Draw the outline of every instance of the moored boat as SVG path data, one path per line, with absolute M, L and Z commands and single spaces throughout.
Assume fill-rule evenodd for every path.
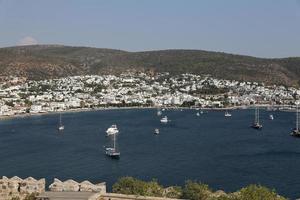
M 162 118 L 161 118 L 160 122 L 163 123 L 168 123 L 169 121 L 168 117 L 166 116 Z
M 260 124 L 259 109 L 258 107 L 255 107 L 255 118 L 253 124 L 251 126 L 252 128 L 257 129 L 262 129 L 263 125 L 262 127 L 262 124 Z
M 114 134 L 113 141 L 113 147 L 111 147 L 105 148 L 105 154 L 110 157 L 115 159 L 119 159 L 120 157 L 120 152 L 117 150 L 116 145 L 116 134 Z
M 296 137 L 300 137 L 299 122 L 299 114 L 298 109 L 298 105 L 297 103 L 296 112 L 296 126 L 292 131 L 290 134 L 292 136 Z
M 63 131 L 64 129 L 64 125 L 62 123 L 62 117 L 60 113 L 60 117 L 58 129 L 59 131 Z

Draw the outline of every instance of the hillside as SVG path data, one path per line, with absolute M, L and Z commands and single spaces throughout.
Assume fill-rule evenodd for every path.
M 138 52 L 129 52 L 118 50 L 83 47 L 75 47 L 56 45 L 37 45 L 33 46 L 24 46 L 0 48 L 0 76 L 14 75 L 15 76 L 24 76 L 30 79 L 41 79 L 61 77 L 73 75 L 100 74 L 118 74 L 128 70 L 150 72 L 164 72 L 168 71 L 172 74 L 186 73 L 186 72 L 198 74 L 210 74 L 216 77 L 230 79 L 265 82 L 269 84 L 299 85 L 300 81 L 300 58 L 266 59 L 215 52 L 211 52 L 198 50 L 169 50 Z

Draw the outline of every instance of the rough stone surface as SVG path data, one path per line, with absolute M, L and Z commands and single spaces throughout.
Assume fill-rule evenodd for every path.
M 53 183 L 49 186 L 49 190 L 55 192 L 89 192 L 106 193 L 106 184 L 104 183 L 92 184 L 92 183 L 88 181 L 84 181 L 80 183 L 70 179 L 63 182 L 58 179 L 55 178 Z
M 4 176 L 0 180 L 0 199 L 3 200 L 9 200 L 13 198 L 14 197 L 19 197 L 21 200 L 25 198 L 28 194 L 35 193 L 40 193 L 45 192 L 45 179 L 43 179 L 37 180 L 31 177 L 25 178 L 27 179 L 22 179 L 16 176 L 9 178 L 8 178 Z

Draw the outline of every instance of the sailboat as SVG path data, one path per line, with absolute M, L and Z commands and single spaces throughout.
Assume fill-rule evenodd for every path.
M 291 133 L 291 136 L 298 137 L 300 137 L 299 122 L 299 114 L 298 109 L 298 105 L 297 103 L 296 112 L 296 128 L 293 129 Z
M 231 117 L 233 115 L 226 110 L 225 115 L 223 116 L 227 117 Z
M 252 128 L 257 129 L 261 129 L 262 127 L 262 125 L 260 123 L 259 113 L 259 109 L 257 106 L 255 109 L 255 118 L 253 124 L 251 126 Z
M 161 118 L 160 122 L 163 123 L 168 123 L 169 121 L 167 116 L 166 116 L 162 118 Z
M 118 159 L 120 157 L 120 153 L 121 152 L 117 151 L 116 146 L 116 134 L 112 135 L 114 136 L 113 139 L 113 147 L 109 147 L 105 149 L 105 154 L 110 157 L 113 158 Z
M 62 123 L 62 117 L 60 113 L 60 117 L 58 129 L 59 131 L 63 131 L 64 129 L 64 125 Z
M 157 112 L 157 116 L 158 116 L 162 115 L 162 111 L 158 110 Z

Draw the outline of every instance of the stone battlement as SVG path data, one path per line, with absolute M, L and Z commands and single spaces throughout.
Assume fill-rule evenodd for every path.
M 49 186 L 49 190 L 55 192 L 91 192 L 102 193 L 106 193 L 106 184 L 105 182 L 96 184 L 93 184 L 87 180 L 80 183 L 77 182 L 71 179 L 67 180 L 63 182 L 58 179 L 55 178 L 53 183 Z
M 37 180 L 31 177 L 25 178 L 27 179 L 22 179 L 16 176 L 9 178 L 4 175 L 0 181 L 0 200 L 10 200 L 15 197 L 22 200 L 28 195 L 33 193 L 36 194 L 45 194 L 46 189 L 46 182 L 44 178 L 39 180 Z M 49 187 L 50 192 L 81 192 L 81 194 L 88 192 L 93 194 L 97 194 L 101 195 L 106 193 L 106 182 L 94 184 L 86 180 L 80 183 L 70 179 L 63 182 L 55 178 L 53 183 Z
M 9 200 L 13 198 L 14 197 L 18 197 L 21 199 L 25 198 L 28 194 L 37 193 L 41 193 L 45 191 L 45 179 L 43 179 L 37 180 L 31 177 L 25 178 L 27 179 L 22 179 L 16 176 L 9 178 L 8 178 L 4 176 L 0 180 L 0 199 L 3 200 Z

